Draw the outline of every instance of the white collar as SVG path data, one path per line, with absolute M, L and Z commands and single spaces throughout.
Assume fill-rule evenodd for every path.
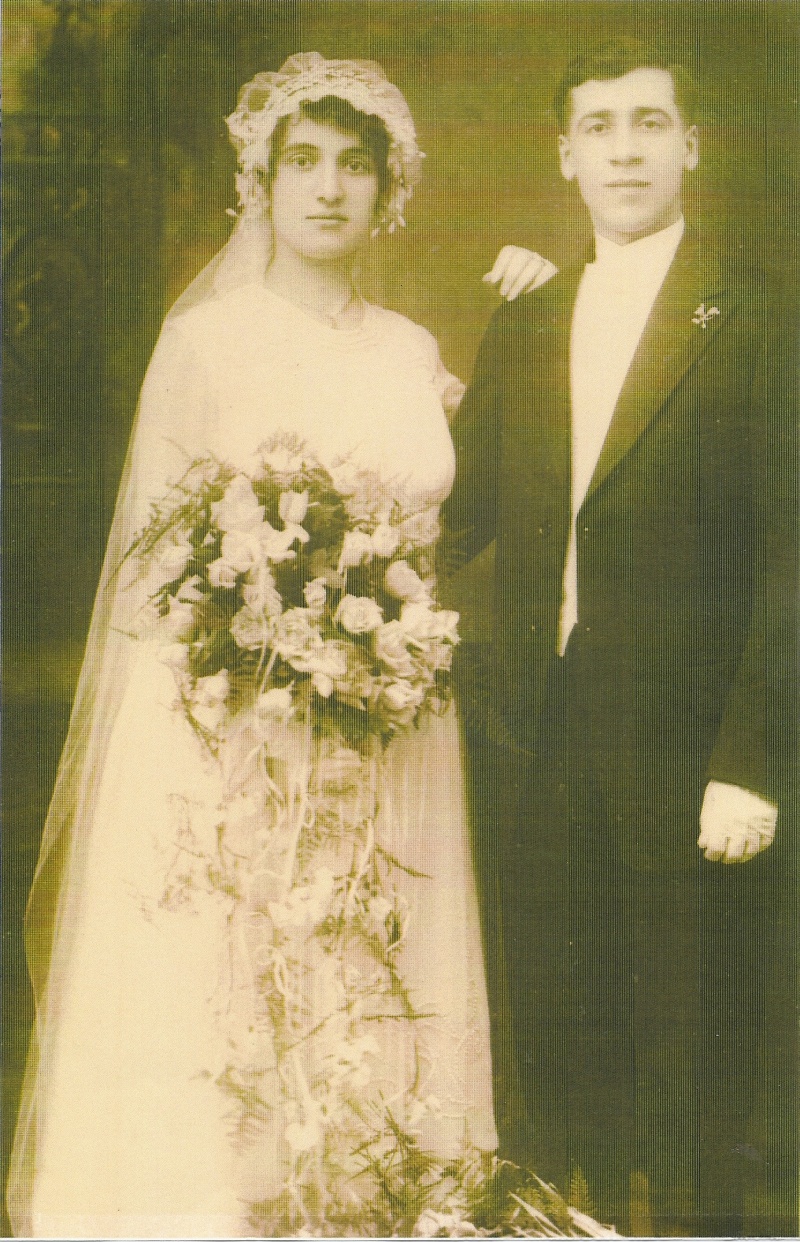
M 602 269 L 666 269 L 672 260 L 685 230 L 685 221 L 682 214 L 675 223 L 657 232 L 623 245 L 595 234 L 596 259 L 592 266 Z

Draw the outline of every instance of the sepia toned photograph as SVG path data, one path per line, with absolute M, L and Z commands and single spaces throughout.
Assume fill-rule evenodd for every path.
M 4 255 L 3 1231 L 15 1239 L 799 1237 L 798 1132 L 798 181 L 800 8 L 794 0 L 6 0 L 3 9 Z

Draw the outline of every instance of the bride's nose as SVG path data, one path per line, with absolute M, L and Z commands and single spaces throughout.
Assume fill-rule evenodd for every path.
M 343 188 L 341 171 L 336 160 L 322 160 L 319 165 L 317 171 L 318 176 L 316 189 L 318 198 L 328 203 L 337 202 L 342 198 Z

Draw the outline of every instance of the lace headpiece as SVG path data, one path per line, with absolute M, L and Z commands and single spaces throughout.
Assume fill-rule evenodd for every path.
M 235 112 L 227 118 L 231 139 L 238 153 L 240 169 L 236 183 L 243 214 L 252 218 L 264 214 L 265 192 L 257 172 L 268 166 L 272 134 L 281 119 L 296 112 L 303 101 L 317 101 L 329 95 L 344 99 L 360 112 L 377 117 L 384 123 L 389 136 L 388 166 L 391 177 L 391 187 L 384 218 L 390 232 L 403 223 L 404 206 L 420 176 L 423 154 L 418 147 L 413 120 L 404 96 L 387 78 L 375 61 L 327 60 L 317 52 L 297 54 L 287 59 L 278 71 L 260 73 L 242 88 Z

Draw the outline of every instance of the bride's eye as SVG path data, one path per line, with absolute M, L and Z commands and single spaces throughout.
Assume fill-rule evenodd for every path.
M 348 172 L 359 174 L 369 174 L 374 171 L 372 161 L 370 157 L 365 155 L 353 155 L 346 158 L 344 166 Z
M 288 151 L 284 153 L 282 162 L 287 166 L 300 169 L 308 169 L 313 167 L 317 161 L 311 152 L 299 150 L 301 151 Z

